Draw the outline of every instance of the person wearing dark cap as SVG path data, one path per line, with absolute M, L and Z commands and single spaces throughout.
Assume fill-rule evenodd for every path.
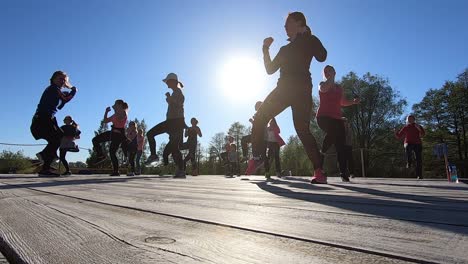
M 182 91 L 183 85 L 178 79 L 178 76 L 174 73 L 169 73 L 163 81 L 172 92 L 171 95 L 168 91 L 166 94 L 166 101 L 168 104 L 168 108 L 166 116 L 166 120 L 156 125 L 147 132 L 147 137 L 151 154 L 147 159 L 146 164 L 150 164 L 160 160 L 156 153 L 156 145 L 155 136 L 160 134 L 167 133 L 169 134 L 169 141 L 166 146 L 164 151 L 165 155 L 163 155 L 163 162 L 166 166 L 168 163 L 168 157 L 171 153 L 177 168 L 175 175 L 176 178 L 185 178 L 184 166 L 181 151 L 180 153 L 180 148 L 183 142 L 183 132 L 186 127 L 184 116 L 184 104 L 185 98 Z

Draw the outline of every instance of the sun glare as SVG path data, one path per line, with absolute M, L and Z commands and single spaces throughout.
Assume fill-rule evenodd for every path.
M 252 97 L 256 97 L 262 89 L 264 89 L 266 82 L 267 75 L 262 65 L 261 61 L 246 57 L 240 57 L 236 58 L 232 58 L 225 63 L 220 72 L 220 82 L 221 88 L 226 96 L 235 101 L 251 101 Z

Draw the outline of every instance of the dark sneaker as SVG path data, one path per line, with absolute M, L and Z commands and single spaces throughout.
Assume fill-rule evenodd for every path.
M 70 176 L 73 174 L 69 171 L 67 171 L 62 174 L 60 175 L 63 176 Z
M 127 176 L 135 176 L 135 173 L 131 172 L 127 173 Z
M 347 173 L 340 173 L 340 176 L 343 182 L 350 182 L 350 181 L 349 177 Z
M 246 168 L 245 174 L 247 175 L 251 175 L 255 173 L 262 165 L 263 167 L 264 162 L 259 158 L 253 158 L 249 160 L 247 170 Z
M 326 175 L 324 175 L 321 169 L 317 169 L 316 171 L 315 169 L 314 175 L 311 180 L 311 184 L 327 184 L 327 179 Z
M 52 172 L 52 171 L 47 170 L 43 170 L 38 173 L 38 177 L 60 177 L 60 174 Z
M 113 172 L 113 173 L 108 176 L 120 176 L 120 173 L 116 172 Z

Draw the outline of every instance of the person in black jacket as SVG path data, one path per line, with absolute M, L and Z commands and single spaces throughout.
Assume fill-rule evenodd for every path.
M 69 165 L 66 159 L 66 154 L 68 151 L 73 152 L 78 152 L 79 150 L 78 146 L 75 142 L 75 140 L 80 138 L 81 131 L 78 128 L 78 124 L 73 120 L 71 116 L 65 116 L 64 121 L 65 125 L 61 126 L 61 130 L 63 131 L 63 136 L 61 140 L 60 151 L 60 160 L 64 166 L 66 170 L 62 175 L 67 176 L 71 175 L 71 172 L 69 168 Z
M 62 71 L 55 71 L 50 79 L 50 84 L 43 93 L 32 120 L 30 129 L 33 136 L 36 140 L 45 139 L 48 143 L 46 147 L 40 152 L 36 154 L 37 156 L 43 163 L 39 176 L 46 177 L 56 177 L 60 175 L 52 171 L 50 166 L 54 159 L 57 158 L 57 151 L 60 145 L 61 139 L 63 135 L 63 131 L 58 126 L 55 116 L 56 112 L 64 107 L 64 105 L 72 99 L 76 93 L 77 89 L 73 86 L 70 83 L 68 75 Z M 62 92 L 62 88 L 72 89 L 70 93 L 66 93 Z
M 290 106 L 292 108 L 293 120 L 296 131 L 304 146 L 305 150 L 315 169 L 312 183 L 315 177 L 323 175 L 322 168 L 322 158 L 318 149 L 315 138 L 310 131 L 309 127 L 313 105 L 312 96 L 312 84 L 311 75 L 309 70 L 311 62 L 314 57 L 320 62 L 324 62 L 327 56 L 327 52 L 319 39 L 313 34 L 307 25 L 305 16 L 300 12 L 294 12 L 289 14 L 286 20 L 285 29 L 290 42 L 281 48 L 275 58 L 271 61 L 269 49 L 273 41 L 271 37 L 264 39 L 263 48 L 264 65 L 268 74 L 273 74 L 280 69 L 280 76 L 276 87 L 265 99 L 255 115 L 252 130 L 252 147 L 253 157 L 249 162 L 246 174 L 248 175 L 253 173 L 262 166 L 265 159 L 265 148 L 264 133 L 267 122 Z

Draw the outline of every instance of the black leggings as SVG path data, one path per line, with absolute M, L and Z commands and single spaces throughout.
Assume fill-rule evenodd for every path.
M 309 127 L 313 105 L 312 96 L 312 87 L 310 80 L 279 82 L 277 87 L 267 96 L 255 115 L 252 130 L 252 151 L 254 157 L 264 157 L 266 148 L 264 138 L 266 125 L 269 121 L 290 106 L 292 111 L 294 126 L 297 133 L 304 147 L 309 159 L 313 163 L 314 169 L 321 169 L 320 156 L 315 138 L 310 131 Z
M 113 169 L 114 172 L 118 172 L 119 168 L 118 160 L 116 154 L 118 149 L 122 144 L 122 149 L 125 156 L 127 152 L 127 147 L 125 133 L 124 129 L 116 128 L 112 128 L 111 131 L 107 131 L 96 136 L 92 139 L 93 147 L 98 157 L 104 156 L 102 148 L 101 143 L 110 141 L 111 142 L 109 150 Z
M 66 170 L 66 172 L 69 172 L 70 171 L 68 161 L 67 163 L 66 156 L 67 150 L 63 149 L 60 149 L 60 160 L 64 166 Z
M 413 159 L 413 151 L 416 157 L 416 176 L 420 177 L 421 175 L 422 177 L 422 144 L 406 144 L 405 147 L 406 156 L 408 165 L 411 166 Z
M 319 116 L 317 119 L 318 126 L 325 132 L 325 136 L 322 145 L 322 153 L 324 153 L 333 145 L 335 145 L 339 167 L 340 173 L 347 173 L 347 169 L 345 149 L 345 129 L 344 124 L 342 120 L 324 116 Z
M 185 123 L 184 118 L 178 118 L 174 119 L 169 119 L 158 124 L 152 128 L 147 132 L 147 137 L 151 154 L 152 155 L 156 155 L 156 142 L 154 138 L 157 135 L 165 133 L 169 133 L 169 141 L 166 146 L 163 152 L 163 157 L 164 163 L 168 163 L 168 157 L 171 153 L 173 158 L 179 170 L 183 170 L 183 162 L 182 155 L 180 151 L 180 147 L 183 142 L 183 131 L 186 127 Z
M 59 127 L 57 123 L 56 118 L 46 115 L 39 115 L 37 114 L 33 117 L 30 129 L 32 134 L 36 140 L 43 139 L 47 141 L 48 143 L 45 148 L 41 151 L 41 155 L 44 161 L 42 168 L 42 170 L 49 170 L 50 166 L 53 161 L 57 156 L 57 151 L 60 146 L 61 140 L 63 133 Z
M 348 145 L 345 145 L 344 148 L 344 150 L 347 162 L 347 167 L 350 174 L 354 174 L 354 165 L 353 154 L 353 150 L 352 146 Z
M 274 158 L 276 172 L 281 172 L 280 155 L 280 147 L 278 143 L 276 142 L 267 142 L 268 151 L 267 154 L 265 161 L 265 169 L 268 173 L 270 169 L 270 162 L 271 158 Z
M 181 150 L 185 150 L 188 149 L 189 151 L 183 161 L 184 163 L 184 169 L 186 169 L 186 163 L 190 160 L 192 167 L 193 171 L 194 170 L 197 168 L 196 157 L 197 146 L 197 142 L 186 142 L 182 144 Z

